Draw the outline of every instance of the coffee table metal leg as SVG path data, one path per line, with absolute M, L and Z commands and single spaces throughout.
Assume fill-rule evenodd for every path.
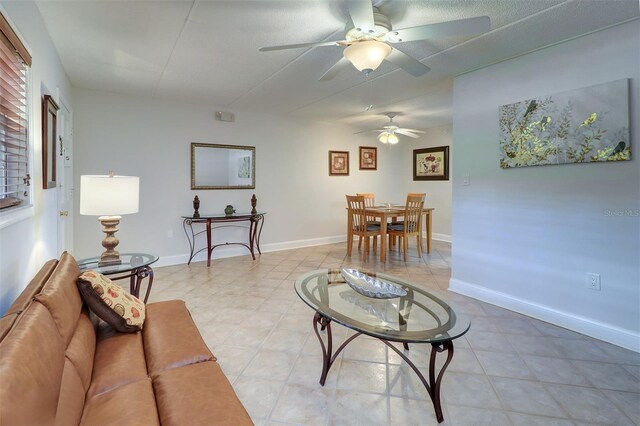
M 446 342 L 439 344 L 432 344 L 432 349 L 429 366 L 429 382 L 415 365 L 406 355 L 391 343 L 385 340 L 379 339 L 398 354 L 416 374 L 425 387 L 432 401 L 438 422 L 441 423 L 444 419 L 441 406 L 440 393 L 441 384 L 443 375 L 453 356 L 453 345 L 451 341 Z M 436 354 L 447 350 L 447 359 L 436 378 L 435 370 Z
M 329 369 L 339 354 L 347 345 L 349 343 L 363 333 L 356 333 L 343 342 L 334 354 L 332 354 L 332 343 L 331 320 L 317 312 L 315 313 L 313 320 L 313 326 L 317 337 L 320 342 L 323 354 L 323 367 L 319 383 L 324 386 Z M 318 324 L 320 324 L 322 330 L 327 330 L 327 343 L 326 347 L 318 329 Z
M 431 389 L 432 389 L 431 396 L 434 406 L 436 412 L 436 416 L 439 423 L 443 421 L 444 419 L 441 406 L 440 394 L 440 390 L 443 376 L 446 369 L 450 363 L 453 357 L 454 349 L 452 341 L 448 341 L 441 344 L 432 344 L 432 348 L 429 366 L 429 378 Z M 447 352 L 447 358 L 436 378 L 435 372 L 436 354 L 445 351 Z

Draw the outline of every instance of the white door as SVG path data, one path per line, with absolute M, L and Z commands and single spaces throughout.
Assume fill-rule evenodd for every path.
M 72 127 L 72 112 L 67 103 L 64 99 L 59 97 L 60 108 L 57 117 L 57 127 L 58 131 L 56 152 L 57 156 L 56 164 L 57 178 L 58 183 L 57 190 L 58 218 L 57 225 L 58 255 L 65 251 L 72 251 L 73 247 L 73 226 L 74 188 L 72 163 L 73 134 Z

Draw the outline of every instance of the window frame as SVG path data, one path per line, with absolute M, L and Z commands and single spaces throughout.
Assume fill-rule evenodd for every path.
M 32 57 L 30 48 L 12 20 L 2 5 L 0 3 L 0 19 L 3 19 L 12 31 L 16 42 L 21 44 L 20 49 L 16 49 L 16 53 L 21 57 L 27 66 L 25 81 L 27 88 L 27 93 L 25 99 L 26 105 L 27 127 L 27 172 L 31 179 L 29 187 L 28 195 L 24 202 L 19 205 L 10 207 L 0 210 L 0 229 L 4 228 L 34 216 L 35 214 L 34 202 L 35 192 L 33 184 L 34 162 L 34 108 L 33 108 L 36 91 L 33 82 Z M 23 59 L 25 54 L 28 55 L 28 60 Z M 5 36 L 3 36 L 11 42 L 13 41 Z

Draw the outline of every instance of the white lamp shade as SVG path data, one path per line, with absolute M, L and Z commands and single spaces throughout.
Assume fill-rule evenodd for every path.
M 139 177 L 129 176 L 87 175 L 81 175 L 80 208 L 80 214 L 85 215 L 110 216 L 117 216 L 126 214 L 137 213 L 139 209 Z
M 347 47 L 343 53 L 344 57 L 350 61 L 359 71 L 368 70 L 374 70 L 378 68 L 382 62 L 391 52 L 392 48 L 386 43 L 374 40 L 365 41 L 355 42 Z
M 392 133 L 388 135 L 388 139 L 387 139 L 389 144 L 396 144 L 399 142 L 399 138 L 393 133 Z
M 382 132 L 378 138 L 379 141 L 384 144 L 388 143 L 389 133 L 385 132 Z

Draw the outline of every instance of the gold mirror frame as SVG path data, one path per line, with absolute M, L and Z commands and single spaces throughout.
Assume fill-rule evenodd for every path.
M 255 189 L 255 147 L 249 146 L 213 144 L 199 143 L 191 143 L 191 190 L 203 190 L 248 189 Z M 247 151 L 248 156 L 250 152 L 250 163 L 249 167 L 251 183 L 244 185 L 235 185 L 231 184 L 223 185 L 209 184 L 200 182 L 196 182 L 197 169 L 196 152 L 198 148 L 207 148 L 212 150 L 211 152 L 215 154 L 216 150 L 228 150 Z M 238 179 L 244 179 L 246 178 L 238 176 Z M 238 173 L 240 168 L 238 165 Z

